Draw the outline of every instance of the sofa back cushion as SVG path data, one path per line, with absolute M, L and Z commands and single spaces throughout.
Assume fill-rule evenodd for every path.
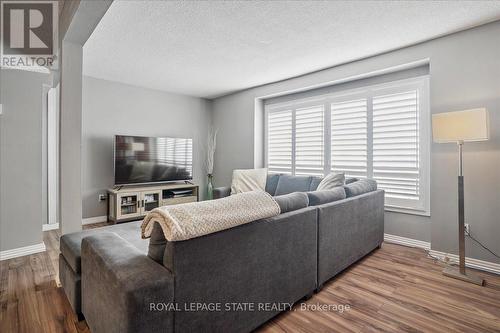
M 321 177 L 316 176 L 312 176 L 312 178 L 310 186 L 309 191 L 316 191 L 323 178 Z
M 306 192 L 311 191 L 313 186 L 317 187 L 316 183 L 318 183 L 316 177 L 310 176 L 296 176 L 286 175 L 282 174 L 284 175 L 280 175 L 276 190 L 274 194 L 275 196 L 280 195 L 288 194 L 294 192 Z
M 345 181 L 345 185 L 353 183 L 359 180 L 358 178 L 354 178 L 350 177 L 351 178 L 346 178 Z
M 306 192 L 309 199 L 309 206 L 315 206 L 324 204 L 336 201 L 346 199 L 346 194 L 345 190 L 343 186 L 339 186 L 335 188 L 330 190 L 325 190 Z
M 273 196 L 275 195 L 276 190 L 280 176 L 280 174 L 268 174 L 267 177 L 265 189 L 266 193 L 267 192 Z
M 346 195 L 347 198 L 370 192 L 377 190 L 377 183 L 375 180 L 371 179 L 361 179 L 359 180 L 354 182 L 346 185 L 344 187 Z
M 268 174 L 267 177 L 265 189 L 266 191 L 273 196 L 283 195 L 295 192 L 301 192 L 316 191 L 319 185 L 323 178 L 318 176 L 294 176 L 282 174 Z M 354 178 L 345 178 L 345 185 L 350 184 L 358 181 L 360 179 Z M 278 188 L 279 184 L 280 186 L 279 191 Z
M 303 192 L 295 192 L 288 194 L 284 195 L 276 196 L 274 198 L 280 207 L 281 214 L 289 212 L 308 207 L 309 203 L 308 195 Z

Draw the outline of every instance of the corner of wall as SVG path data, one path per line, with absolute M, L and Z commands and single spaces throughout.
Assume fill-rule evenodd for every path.
M 264 130 L 265 125 L 264 108 L 264 101 L 260 98 L 256 98 L 254 108 L 254 168 L 260 168 L 264 167 L 265 163 L 264 148 Z

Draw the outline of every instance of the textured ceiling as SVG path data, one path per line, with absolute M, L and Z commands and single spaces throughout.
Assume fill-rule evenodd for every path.
M 115 0 L 84 47 L 84 75 L 145 87 L 195 96 L 211 98 L 247 88 L 292 77 L 409 45 L 500 18 L 500 1 L 254 1 L 208 1 L 204 2 L 186 1 L 125 1 Z

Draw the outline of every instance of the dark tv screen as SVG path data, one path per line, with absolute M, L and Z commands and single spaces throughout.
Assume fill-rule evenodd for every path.
M 155 183 L 189 180 L 192 180 L 192 139 L 182 138 L 160 137 L 147 137 L 116 135 L 114 143 L 114 171 L 115 185 Z

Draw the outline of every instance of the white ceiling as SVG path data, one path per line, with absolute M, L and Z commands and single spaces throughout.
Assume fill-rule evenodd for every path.
M 188 95 L 211 98 L 247 88 L 292 77 L 402 47 L 494 20 L 500 19 L 500 1 L 278 1 L 125 1 L 115 0 L 84 47 L 84 74 L 93 77 Z

